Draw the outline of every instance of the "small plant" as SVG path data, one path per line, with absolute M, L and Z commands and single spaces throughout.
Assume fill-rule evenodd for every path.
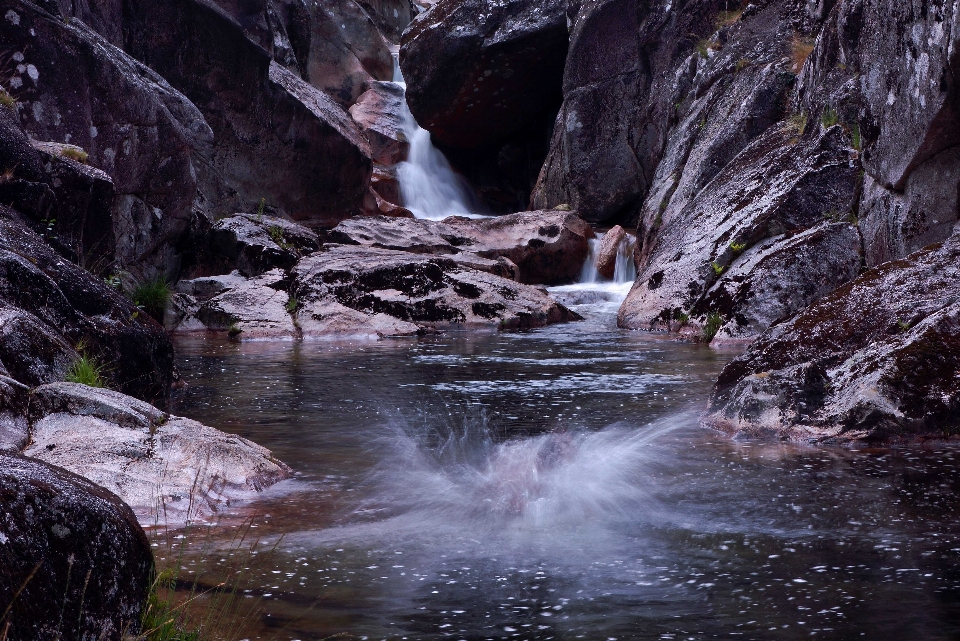
M 791 116 L 788 121 L 789 126 L 793 128 L 798 134 L 802 134 L 806 129 L 808 121 L 808 117 L 806 113 L 801 112 Z
M 715 262 L 711 262 L 711 266 L 714 272 L 717 276 L 719 276 L 725 271 L 725 267 Z
M 280 244 L 284 242 L 284 238 L 283 231 L 281 227 L 276 225 L 271 225 L 268 230 L 270 238 L 276 243 Z
M 66 374 L 65 380 L 68 382 L 76 383 L 98 388 L 107 388 L 105 380 L 106 370 L 105 366 L 99 363 L 96 358 L 87 353 L 87 346 L 85 341 L 81 341 L 76 348 L 79 355 L 77 359 L 72 363 Z
M 718 312 L 713 312 L 708 315 L 705 323 L 702 329 L 702 336 L 704 341 L 708 343 L 712 341 L 724 323 L 723 317 Z
M 839 115 L 836 110 L 829 106 L 826 106 L 821 115 L 821 124 L 824 129 L 829 129 L 838 124 L 840 120 Z
M 16 113 L 17 109 L 17 100 L 4 89 L 0 86 L 0 107 L 4 107 L 14 113 Z
M 45 228 L 44 231 L 44 236 L 45 238 L 50 236 L 54 233 L 57 221 L 57 218 L 43 218 L 42 222 Z
M 696 50 L 702 58 L 708 58 L 710 50 L 714 47 L 711 38 L 704 38 L 697 42 L 696 46 Z
M 285 306 L 287 312 L 291 314 L 296 313 L 299 308 L 300 304 L 298 300 L 295 296 L 290 296 Z
M 236 339 L 243 331 L 236 323 L 232 323 L 228 329 L 228 337 L 231 339 Z
M 734 242 L 729 245 L 729 247 L 734 253 L 738 255 L 742 253 L 747 247 L 747 243 L 738 243 Z
M 862 151 L 862 140 L 861 131 L 858 123 L 854 123 L 850 128 L 851 138 L 853 148 L 858 152 Z
M 87 152 L 81 148 L 72 145 L 62 147 L 60 151 L 60 156 L 73 160 L 82 164 L 86 164 L 89 156 Z
M 795 36 L 792 42 L 792 53 L 791 57 L 793 62 L 793 73 L 800 73 L 806 61 L 814 49 L 814 43 L 812 40 Z
M 741 58 L 736 65 L 736 72 L 740 72 L 750 66 L 751 62 L 745 58 Z
M 122 287 L 122 282 L 121 277 L 117 274 L 111 274 L 111 275 L 104 277 L 104 282 L 109 286 L 114 289 L 118 290 Z
M 264 214 L 265 208 L 265 198 L 261 198 L 256 210 L 257 222 L 261 221 Z
M 898 320 L 897 323 L 899 328 L 901 332 L 906 332 L 910 330 L 912 326 L 909 321 Z
M 689 321 L 689 315 L 681 310 L 680 308 L 676 308 L 673 313 L 673 319 L 679 323 L 681 327 L 685 326 Z
M 152 280 L 143 282 L 137 285 L 132 294 L 134 304 L 162 324 L 165 311 L 171 295 L 171 290 L 165 278 L 158 277 Z

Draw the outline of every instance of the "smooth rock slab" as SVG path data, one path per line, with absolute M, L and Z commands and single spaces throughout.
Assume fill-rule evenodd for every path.
M 956 233 L 947 241 L 870 271 L 818 301 L 798 315 L 769 329 L 741 356 L 724 368 L 714 389 L 705 423 L 732 434 L 821 442 L 882 441 L 943 438 L 960 433 L 960 235 Z
M 194 297 L 194 304 L 187 304 L 185 312 L 177 322 L 176 331 L 190 331 L 198 329 L 197 320 L 204 329 L 216 331 L 232 331 L 237 339 L 278 338 L 296 338 L 299 334 L 290 313 L 290 298 L 287 291 L 288 276 L 281 269 L 274 269 L 256 278 L 245 278 L 235 272 L 224 276 L 206 277 L 183 282 L 177 286 L 181 293 Z
M 309 324 L 324 322 L 322 309 L 335 303 L 373 318 L 384 315 L 421 327 L 452 329 L 466 328 L 525 329 L 578 319 L 577 315 L 552 299 L 542 290 L 461 266 L 450 258 L 382 249 L 347 246 L 334 246 L 303 259 L 294 270 L 292 291 L 302 306 L 296 317 L 306 336 Z
M 211 515 L 236 500 L 249 499 L 265 488 L 291 475 L 288 467 L 273 458 L 268 450 L 241 437 L 224 433 L 195 421 L 167 414 L 148 404 L 116 392 L 72 383 L 55 383 L 34 389 L 30 405 L 31 443 L 23 454 L 77 473 L 117 494 L 132 508 L 144 524 L 175 523 Z
M 0 569 L 0 602 L 10 606 L 8 639 L 15 640 L 53 641 L 63 639 L 90 639 L 118 641 L 128 633 L 139 633 L 140 614 L 152 579 L 153 558 L 149 543 L 133 512 L 113 493 L 66 470 L 26 458 L 0 455 Z

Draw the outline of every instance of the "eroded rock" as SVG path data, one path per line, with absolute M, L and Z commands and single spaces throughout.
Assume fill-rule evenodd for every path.
M 732 434 L 821 442 L 880 441 L 941 438 L 960 432 L 960 288 L 960 236 L 954 235 L 945 242 L 873 269 L 825 297 L 796 316 L 767 330 L 746 353 L 723 369 L 712 396 L 706 423 Z
M 139 633 L 140 615 L 152 580 L 153 558 L 148 540 L 130 508 L 112 492 L 72 473 L 37 460 L 0 454 L 0 565 L 4 570 L 0 575 L 0 599 L 10 608 L 5 617 L 6 633 L 10 639 L 101 639 L 118 641 L 129 633 Z
M 603 235 L 598 248 L 595 266 L 599 274 L 603 277 L 609 279 L 613 278 L 616 266 L 616 262 L 620 244 L 626 236 L 626 233 L 622 226 L 616 225 Z
M 391 165 L 406 160 L 409 150 L 409 142 L 404 132 L 404 121 L 406 114 L 404 89 L 394 82 L 374 82 L 358 99 L 356 103 L 349 110 L 351 116 L 361 128 L 370 143 L 371 157 L 376 164 Z
M 191 420 L 166 414 L 152 406 L 117 392 L 70 383 L 56 383 L 35 388 L 30 400 L 31 442 L 24 454 L 79 474 L 118 495 L 144 523 L 175 523 L 208 516 L 238 500 L 250 499 L 265 488 L 291 475 L 289 468 L 272 458 L 268 450 L 243 438 L 225 433 Z
M 253 214 L 237 214 L 216 222 L 208 234 L 212 253 L 222 259 L 222 264 L 234 268 L 246 277 L 255 277 L 275 268 L 290 270 L 301 256 L 317 250 L 321 244 L 316 232 L 285 219 Z

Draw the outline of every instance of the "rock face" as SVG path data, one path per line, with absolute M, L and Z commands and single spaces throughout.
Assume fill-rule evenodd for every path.
M 380 165 L 392 165 L 407 159 L 410 144 L 404 132 L 405 102 L 404 92 L 401 86 L 392 82 L 377 82 L 371 84 L 370 88 L 360 96 L 356 103 L 349 110 L 352 117 L 359 125 L 370 144 L 371 158 Z
M 171 343 L 161 327 L 105 282 L 55 253 L 39 235 L 27 229 L 16 212 L 0 206 L 0 361 L 10 377 L 30 387 L 63 379 L 72 363 L 78 358 L 77 348 L 82 345 L 86 354 L 105 366 L 105 376 L 113 386 L 126 393 L 145 399 L 162 399 L 167 396 L 172 379 L 173 353 Z
M 812 237 L 795 238 L 796 233 L 823 225 L 824 221 L 846 219 L 855 206 L 858 167 L 855 150 L 850 149 L 840 126 L 825 131 L 817 124 L 803 139 L 788 123 L 767 131 L 738 155 L 709 183 L 687 202 L 676 195 L 651 224 L 642 244 L 639 277 L 619 312 L 620 327 L 647 329 L 666 327 L 678 317 L 703 318 L 720 315 L 726 335 L 750 339 L 780 317 L 795 312 L 856 275 L 860 264 L 859 235 L 849 227 L 827 225 Z M 806 259 L 797 261 L 798 242 L 814 242 L 803 251 Z
M 960 432 L 960 289 L 960 236 L 954 234 L 947 241 L 870 271 L 827 296 L 793 318 L 770 329 L 743 355 L 724 369 L 714 390 L 706 423 L 733 434 L 818 442 L 887 441 L 892 439 L 941 438 Z
M 9 606 L 7 636 L 11 639 L 102 639 L 118 641 L 129 633 L 139 633 L 140 614 L 152 580 L 153 558 L 148 541 L 130 508 L 111 492 L 67 471 L 36 460 L 0 455 L 0 564 L 5 569 L 0 575 L 0 600 Z
M 555 0 L 540 2 L 521 0 L 493 3 L 482 0 L 464 0 L 440 3 L 418 17 L 405 32 L 399 58 L 407 84 L 407 101 L 417 122 L 431 133 L 435 143 L 446 152 L 452 163 L 473 182 L 486 206 L 493 212 L 508 213 L 527 208 L 530 193 L 549 145 L 550 132 L 561 102 L 561 84 L 567 45 L 565 3 Z
M 380 249 L 340 246 L 330 248 L 305 258 L 293 271 L 293 291 L 299 304 L 297 318 L 305 336 L 327 332 L 330 313 L 343 314 L 346 307 L 370 319 L 358 328 L 357 333 L 369 333 L 369 323 L 382 323 L 386 316 L 403 321 L 406 325 L 392 325 L 390 331 L 408 332 L 414 328 L 457 328 L 526 329 L 579 318 L 540 290 L 479 271 L 462 267 L 450 258 Z
M 275 268 L 290 270 L 300 257 L 319 249 L 321 241 L 312 230 L 280 218 L 252 214 L 239 214 L 219 220 L 208 234 L 212 253 L 221 260 L 214 261 L 235 268 L 246 277 L 255 277 Z
M 23 454 L 77 473 L 117 494 L 144 523 L 177 523 L 210 515 L 235 500 L 249 498 L 265 488 L 291 475 L 289 468 L 272 458 L 269 451 L 243 438 L 227 434 L 191 420 L 169 415 L 150 405 L 116 392 L 69 383 L 56 383 L 35 388 L 30 399 L 31 443 Z
M 458 260 L 478 258 L 495 261 L 505 259 L 515 267 L 514 279 L 522 283 L 551 285 L 573 282 L 579 275 L 588 252 L 588 239 L 594 235 L 589 226 L 574 212 L 552 211 L 537 211 L 479 220 L 451 217 L 443 221 L 415 220 L 394 220 L 382 218 L 359 218 L 346 221 L 330 232 L 329 238 L 332 242 L 426 254 L 457 256 Z M 500 273 L 499 267 L 482 270 Z
M 29 2 L 7 0 L 0 4 L 4 41 L 14 59 L 13 75 L 5 82 L 16 99 L 21 122 L 34 139 L 80 146 L 91 164 L 111 176 L 116 195 L 106 203 L 110 210 L 110 220 L 94 209 L 100 219 L 89 220 L 85 227 L 99 227 L 99 235 L 71 235 L 80 258 L 99 253 L 147 276 L 172 269 L 176 261 L 174 245 L 187 226 L 195 196 L 195 179 L 191 153 L 193 146 L 210 144 L 213 135 L 199 111 L 167 82 L 79 22 L 69 23 Z M 92 199 L 104 199 L 95 190 L 110 190 L 102 176 L 90 175 Z M 112 229 L 112 238 L 104 238 L 102 229 Z M 61 226 L 69 219 L 53 216 Z

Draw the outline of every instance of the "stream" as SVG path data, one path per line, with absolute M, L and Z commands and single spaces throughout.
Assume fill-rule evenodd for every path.
M 242 576 L 241 594 L 258 608 L 238 638 L 321 640 L 340 633 L 356 639 L 852 639 L 956 639 L 960 633 L 960 452 L 946 447 L 874 450 L 737 442 L 699 426 L 698 419 L 717 373 L 736 354 L 616 328 L 615 315 L 624 284 L 595 282 L 552 290 L 586 320 L 523 333 L 458 334 L 364 343 L 300 342 L 227 343 L 219 339 L 180 338 L 176 345 L 180 370 L 189 385 L 177 394 L 175 412 L 260 442 L 298 473 L 267 491 L 262 500 L 228 509 L 201 551 L 189 550 L 181 568 L 191 575 L 233 557 L 239 522 L 268 549 Z

